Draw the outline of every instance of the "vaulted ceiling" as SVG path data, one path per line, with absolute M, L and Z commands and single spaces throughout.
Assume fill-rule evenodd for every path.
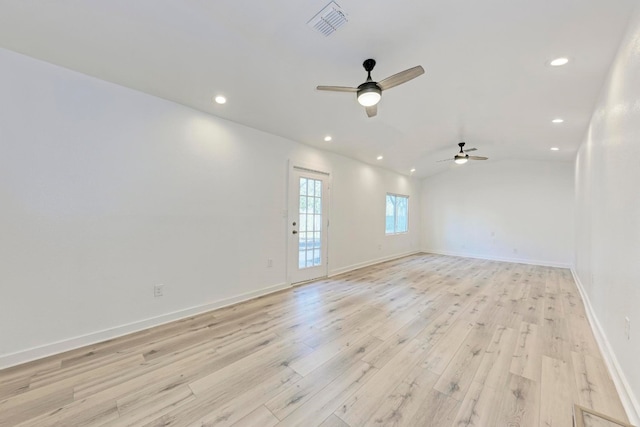
M 327 38 L 306 25 L 330 0 L 287 1 L 283 0 L 146 0 L 74 1 L 0 1 L 0 46 L 198 109 L 242 124 L 404 173 L 416 167 L 415 176 L 425 176 L 454 166 L 435 161 L 453 156 L 461 139 L 492 160 L 508 158 L 572 160 L 585 133 L 599 91 L 637 0 L 395 0 L 337 0 L 348 15 L 348 23 Z M 426 74 L 384 93 L 377 117 L 369 119 L 353 94 L 315 91 L 317 84 L 355 86 L 366 80 L 362 62 L 369 57 L 378 60 L 373 79 L 381 79 L 415 65 L 423 65 Z M 565 56 L 571 61 L 563 67 L 550 67 L 549 60 Z M 219 93 L 229 100 L 222 106 L 211 101 Z M 550 123 L 557 116 L 566 120 L 561 124 Z M 323 140 L 327 134 L 334 138 L 328 143 Z

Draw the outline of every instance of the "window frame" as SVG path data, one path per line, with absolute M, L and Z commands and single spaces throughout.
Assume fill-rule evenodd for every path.
M 409 195 L 387 192 L 385 195 L 385 236 L 389 236 L 405 234 L 409 233 Z M 387 232 L 386 220 L 387 216 L 386 212 L 387 200 L 388 196 L 396 197 L 400 197 L 406 199 L 406 231 L 397 231 L 398 219 L 398 206 L 396 203 L 394 206 L 393 218 L 394 220 L 394 232 Z

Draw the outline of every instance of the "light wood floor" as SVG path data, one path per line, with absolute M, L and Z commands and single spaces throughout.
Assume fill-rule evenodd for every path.
M 248 426 L 358 427 L 363 426 L 572 426 L 572 409 L 574 402 L 623 420 L 627 419 L 587 321 L 584 308 L 569 270 L 424 254 L 388 262 L 68 353 L 0 372 L 0 426 Z

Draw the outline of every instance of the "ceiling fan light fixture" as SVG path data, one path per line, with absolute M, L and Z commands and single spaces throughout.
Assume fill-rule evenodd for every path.
M 376 105 L 380 101 L 381 97 L 381 90 L 375 82 L 366 82 L 358 87 L 357 97 L 358 101 L 362 106 L 366 107 L 370 107 Z
M 460 155 L 456 155 L 454 159 L 454 162 L 457 164 L 463 164 L 467 163 L 468 159 L 468 155 L 463 155 L 465 156 Z
M 565 57 L 561 57 L 559 58 L 554 59 L 548 63 L 552 66 L 556 67 L 566 65 L 569 61 L 569 59 Z

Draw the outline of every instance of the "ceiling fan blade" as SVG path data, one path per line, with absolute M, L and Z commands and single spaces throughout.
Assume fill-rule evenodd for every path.
M 369 118 L 373 117 L 377 115 L 377 104 L 369 107 L 366 107 L 366 111 L 367 115 Z
M 435 162 L 445 162 L 455 160 L 452 158 L 448 158 L 450 159 L 439 160 Z
M 386 90 L 409 81 L 421 75 L 425 72 L 422 66 L 417 66 L 398 73 L 382 80 L 378 84 L 382 90 Z
M 357 92 L 357 88 L 350 87 L 334 86 L 317 86 L 317 90 L 329 91 L 340 92 Z
M 469 159 L 474 160 L 487 160 L 488 158 L 489 157 L 479 156 L 468 156 Z
M 470 149 L 465 149 L 464 152 L 477 151 L 477 148 L 468 148 Z

